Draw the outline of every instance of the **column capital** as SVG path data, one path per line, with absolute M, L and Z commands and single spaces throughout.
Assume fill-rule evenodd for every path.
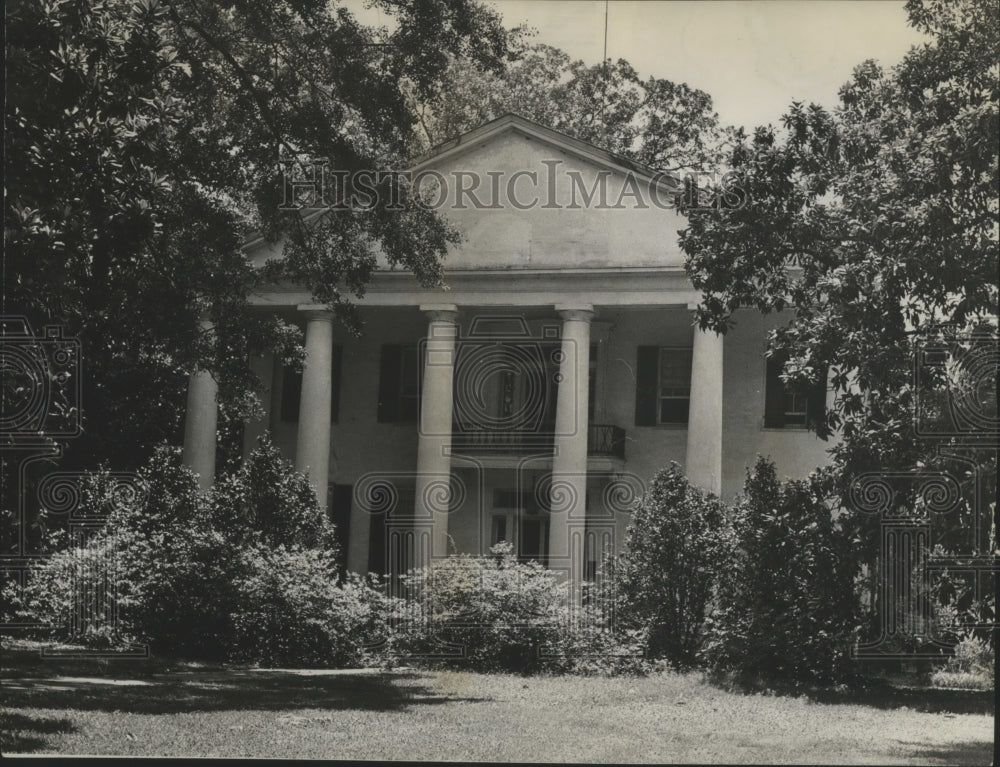
M 556 304 L 554 308 L 563 320 L 575 320 L 589 322 L 595 315 L 592 305 L 586 304 Z
M 333 322 L 335 318 L 335 314 L 324 305 L 306 304 L 296 306 L 297 312 L 305 316 L 308 321 L 318 321 Z
M 419 309 L 426 315 L 429 321 L 434 322 L 456 322 L 458 310 L 457 306 L 453 304 L 430 304 L 426 305 L 420 305 Z

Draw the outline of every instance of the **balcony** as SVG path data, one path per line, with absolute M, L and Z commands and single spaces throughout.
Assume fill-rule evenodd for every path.
M 552 451 L 554 447 L 554 435 L 551 428 L 530 433 L 515 431 L 494 430 L 467 427 L 463 428 L 456 424 L 452 440 L 452 447 L 456 452 L 467 454 L 519 455 Z M 625 447 L 626 433 L 624 428 L 615 425 L 599 424 L 590 424 L 587 433 L 587 456 L 625 459 Z
M 592 424 L 588 426 L 588 455 L 597 456 L 612 457 L 625 460 L 625 449 L 626 433 L 624 428 L 613 425 Z

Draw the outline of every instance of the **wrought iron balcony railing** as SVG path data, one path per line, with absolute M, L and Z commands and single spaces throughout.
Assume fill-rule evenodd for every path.
M 607 425 L 593 424 L 588 426 L 588 455 L 616 457 L 625 460 L 625 448 L 626 434 L 625 429 L 614 425 Z

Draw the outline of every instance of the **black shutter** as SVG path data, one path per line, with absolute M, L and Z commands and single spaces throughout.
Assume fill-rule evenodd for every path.
M 377 420 L 381 423 L 394 423 L 399 421 L 399 400 L 401 365 L 401 345 L 383 345 L 381 349 L 381 355 L 378 394 L 378 407 Z
M 635 426 L 651 426 L 656 425 L 657 417 L 658 380 L 658 368 L 659 362 L 658 346 L 639 346 L 637 350 Z
M 783 428 L 785 424 L 785 387 L 780 377 L 784 364 L 784 357 L 772 356 L 766 358 L 765 405 L 764 428 Z
M 283 374 L 281 404 L 281 420 L 287 422 L 297 422 L 299 418 L 303 372 L 291 366 L 283 366 Z
M 810 389 L 807 395 L 807 423 L 810 424 L 825 417 L 828 368 L 824 365 L 819 372 L 819 379 Z
M 331 423 L 337 423 L 339 419 L 339 404 L 341 388 L 341 375 L 343 351 L 342 346 L 336 345 L 332 349 L 331 372 Z

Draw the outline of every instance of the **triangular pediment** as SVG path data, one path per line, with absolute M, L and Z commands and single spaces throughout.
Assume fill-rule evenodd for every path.
M 462 242 L 450 248 L 444 262 L 445 270 L 503 270 L 679 267 L 683 262 L 676 233 L 687 224 L 675 207 L 675 196 L 682 186 L 676 178 L 515 115 L 510 113 L 433 148 L 406 169 L 419 193 L 430 192 L 433 208 L 462 234 Z M 246 249 L 256 265 L 280 255 L 280 245 L 259 241 Z M 302 212 L 308 218 L 324 215 L 325 211 Z M 388 267 L 388 261 L 379 257 L 379 267 Z
M 410 170 L 414 173 L 434 166 L 444 161 L 452 160 L 481 148 L 507 134 L 515 134 L 615 173 L 623 175 L 633 174 L 646 181 L 654 179 L 667 186 L 680 186 L 680 180 L 675 176 L 602 149 L 590 143 L 577 139 L 513 113 L 508 113 L 475 129 L 434 147 L 415 161 Z

